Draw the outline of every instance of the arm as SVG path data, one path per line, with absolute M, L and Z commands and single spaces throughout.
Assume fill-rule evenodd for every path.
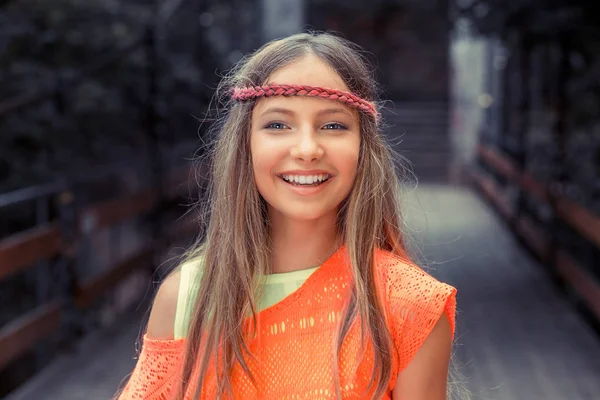
M 446 388 L 449 362 L 455 327 L 456 305 L 456 288 L 439 281 L 414 264 L 409 264 L 392 257 L 383 257 L 378 261 L 383 274 L 381 281 L 384 283 L 386 310 L 390 332 L 397 351 L 395 359 L 394 373 L 390 379 L 389 388 L 393 395 L 393 400 L 440 400 L 446 398 Z
M 179 290 L 181 271 L 178 270 L 168 276 L 161 285 L 156 295 L 151 312 L 147 328 L 146 334 L 148 338 L 160 340 L 165 340 L 174 339 L 174 331 L 175 319 Z
M 121 392 L 116 395 L 119 400 L 141 399 L 150 400 L 168 398 L 176 388 L 177 381 L 177 375 L 183 359 L 184 349 L 184 340 L 173 340 L 175 317 L 179 287 L 180 272 L 176 272 L 167 277 L 159 289 L 155 298 L 141 352 L 136 365 L 127 383 Z
M 448 371 L 452 344 L 452 330 L 446 314 L 444 313 L 410 363 L 399 375 L 393 391 L 393 400 L 445 400 L 446 396 Z

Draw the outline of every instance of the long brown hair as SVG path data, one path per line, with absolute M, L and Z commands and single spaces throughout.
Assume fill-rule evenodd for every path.
M 303 33 L 268 43 L 243 60 L 224 78 L 217 91 L 217 96 L 224 111 L 214 128 L 215 137 L 210 155 L 211 176 L 207 199 L 202 202 L 205 209 L 204 237 L 189 252 L 187 259 L 202 257 L 203 270 L 186 341 L 187 345 L 182 381 L 177 397 L 182 398 L 190 385 L 196 388 L 194 398 L 199 398 L 211 362 L 218 362 L 217 383 L 219 397 L 233 392 L 229 373 L 236 362 L 253 379 L 244 357 L 251 357 L 246 344 L 242 321 L 252 314 L 256 331 L 254 295 L 259 277 L 270 273 L 270 242 L 265 202 L 254 184 L 249 145 L 252 104 L 230 101 L 226 96 L 233 87 L 264 84 L 273 72 L 308 54 L 316 55 L 329 64 L 339 75 L 351 91 L 367 100 L 376 101 L 377 88 L 367 61 L 355 45 L 334 35 L 325 33 Z M 372 340 L 375 358 L 370 387 L 374 398 L 380 398 L 385 393 L 392 372 L 393 344 L 376 291 L 374 268 L 374 254 L 378 247 L 407 259 L 401 228 L 400 199 L 400 183 L 390 146 L 385 142 L 381 128 L 371 115 L 360 112 L 361 140 L 357 175 L 350 194 L 339 207 L 338 224 L 339 237 L 345 244 L 351 260 L 354 283 L 339 330 L 335 361 L 352 322 L 359 317 L 363 339 Z M 196 382 L 190 382 L 195 365 L 199 365 L 199 376 Z M 335 376 L 337 396 L 341 398 L 339 376 Z

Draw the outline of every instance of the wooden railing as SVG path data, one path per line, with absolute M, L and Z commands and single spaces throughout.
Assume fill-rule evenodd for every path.
M 40 262 L 59 259 L 70 264 L 77 263 L 74 253 L 84 240 L 89 240 L 97 230 L 110 228 L 126 221 L 142 218 L 166 219 L 160 217 L 161 212 L 167 210 L 166 203 L 177 199 L 178 187 L 187 182 L 191 172 L 189 168 L 177 169 L 165 179 L 163 189 L 156 188 L 144 189 L 132 194 L 122 194 L 112 199 L 77 208 L 76 192 L 62 191 L 50 194 L 62 201 L 60 214 L 58 219 L 9 236 L 0 240 L 0 280 L 8 279 L 13 275 L 25 272 Z M 151 271 L 155 268 L 157 259 L 166 248 L 179 240 L 197 233 L 197 225 L 193 218 L 182 219 L 174 218 L 174 221 L 158 227 L 164 233 L 155 238 L 150 237 L 144 246 L 132 254 L 118 261 L 101 273 L 88 280 L 82 280 L 76 272 L 77 268 L 67 268 L 66 273 L 71 274 L 66 279 L 73 283 L 63 298 L 54 298 L 12 321 L 0 329 L 0 369 L 8 365 L 44 338 L 56 332 L 64 323 L 64 314 L 70 307 L 85 310 L 134 271 L 145 268 Z M 20 198 L 21 202 L 34 199 Z M 158 197 L 158 192 L 163 193 L 163 198 Z M 75 218 L 66 218 L 69 214 Z
M 19 315 L 5 314 L 0 324 L 0 374 L 27 354 L 52 351 L 44 340 L 51 337 L 61 344 L 86 330 L 83 326 L 91 309 L 136 271 L 147 271 L 149 277 L 153 274 L 164 251 L 174 243 L 198 233 L 194 218 L 178 219 L 182 212 L 180 196 L 189 197 L 189 190 L 180 189 L 190 179 L 191 163 L 182 161 L 194 152 L 193 144 L 167 155 L 157 133 L 161 115 L 156 108 L 159 101 L 160 43 L 166 23 L 181 4 L 182 0 L 165 0 L 156 9 L 155 16 L 132 41 L 83 66 L 72 76 L 61 76 L 59 71 L 53 82 L 46 82 L 45 89 L 23 93 L 13 98 L 0 101 L 0 121 L 44 102 L 56 103 L 57 110 L 64 96 L 90 77 L 128 56 L 135 50 L 143 50 L 147 60 L 147 94 L 139 103 L 146 117 L 139 128 L 145 134 L 148 151 L 138 161 L 128 160 L 127 164 L 98 168 L 83 175 L 66 177 L 60 181 L 37 187 L 31 187 L 0 195 L 0 221 L 14 210 L 26 214 L 33 208 L 34 222 L 26 215 L 28 228 L 18 230 L 0 227 L 0 283 L 10 288 L 15 278 L 34 276 L 36 293 L 23 293 L 22 297 L 34 298 L 28 310 Z M 94 254 L 86 254 L 86 248 L 105 232 L 120 235 L 122 224 L 144 224 L 142 245 L 128 249 L 126 256 L 111 253 L 102 269 L 86 276 L 90 269 L 86 263 L 93 261 Z M 51 282 L 58 289 L 49 294 L 37 286 Z M 19 377 L 37 369 L 38 365 L 33 368 L 20 369 Z M 138 175 L 133 185 L 122 177 Z M 0 383 L 0 398 L 9 389 Z M 112 188 L 109 192 L 99 183 L 101 179 Z M 10 304 L 3 304 L 6 310 L 18 310 Z M 103 192 L 100 200 L 90 193 Z
M 549 267 L 551 272 L 574 293 L 596 320 L 600 322 L 600 274 L 593 270 L 599 266 L 588 256 L 584 261 L 580 261 L 576 250 L 570 249 L 568 243 L 561 239 L 560 230 L 568 229 L 578 240 L 586 244 L 590 252 L 600 252 L 600 216 L 538 181 L 526 171 L 522 171 L 510 157 L 496 149 L 480 144 L 477 149 L 478 162 L 483 169 L 473 168 L 471 175 L 474 183 L 495 208 L 517 236 L 536 258 Z M 537 217 L 523 207 L 519 195 L 527 198 L 550 211 L 546 219 Z M 502 184 L 494 176 L 501 178 Z M 487 174 L 483 170 L 492 171 Z

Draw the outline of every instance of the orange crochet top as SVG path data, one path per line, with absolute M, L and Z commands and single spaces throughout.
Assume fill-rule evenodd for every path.
M 294 292 L 279 302 L 257 313 L 259 332 L 247 345 L 255 358 L 246 360 L 257 383 L 255 387 L 237 364 L 233 369 L 232 378 L 235 399 L 327 399 L 336 397 L 333 375 L 333 348 L 337 335 L 336 327 L 342 315 L 342 309 L 348 294 L 352 277 L 347 250 L 343 246 L 320 267 Z M 393 361 L 393 372 L 388 386 L 389 390 L 384 399 L 390 399 L 398 375 L 411 361 L 443 313 L 447 315 L 454 336 L 456 296 L 456 289 L 435 279 L 416 266 L 407 264 L 388 252 L 378 250 L 375 259 L 377 286 L 385 308 L 386 318 L 397 352 Z M 119 398 L 120 400 L 139 399 L 171 399 L 179 380 L 186 340 L 154 340 L 144 336 L 143 346 L 135 369 Z M 355 321 L 343 343 L 339 357 L 339 374 L 343 399 L 364 399 L 373 366 L 373 348 L 369 341 L 361 348 L 359 322 Z M 215 399 L 214 367 L 208 374 L 202 392 L 202 399 Z M 191 390 L 187 394 L 186 399 L 191 399 Z

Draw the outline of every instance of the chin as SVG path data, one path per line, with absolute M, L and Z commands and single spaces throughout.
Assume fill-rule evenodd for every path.
M 282 214 L 287 218 L 293 220 L 305 221 L 312 220 L 316 220 L 321 218 L 326 214 L 320 211 L 314 210 L 285 210 Z
M 331 217 L 332 211 L 318 208 L 314 208 L 310 207 L 305 209 L 287 209 L 283 208 L 279 209 L 279 213 L 287 219 L 302 222 L 314 221 L 322 219 Z
M 293 220 L 300 221 L 315 221 L 323 218 L 326 215 L 323 213 L 312 213 L 306 212 L 308 213 L 296 213 L 292 215 L 287 215 L 287 217 Z

